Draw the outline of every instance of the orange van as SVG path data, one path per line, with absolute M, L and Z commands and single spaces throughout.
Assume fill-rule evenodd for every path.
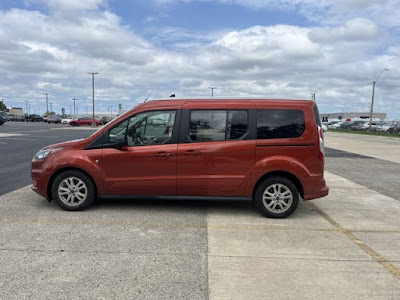
M 242 99 L 170 99 L 153 101 L 141 104 L 107 124 L 87 138 L 48 146 L 40 150 L 32 160 L 32 170 L 33 190 L 50 200 L 55 200 L 59 206 L 66 210 L 82 210 L 90 206 L 99 198 L 122 198 L 221 200 L 253 200 L 257 208 L 267 217 L 278 218 L 287 217 L 295 211 L 300 197 L 306 200 L 327 196 L 328 190 L 324 178 L 324 148 L 323 133 L 316 102 L 301 100 Z

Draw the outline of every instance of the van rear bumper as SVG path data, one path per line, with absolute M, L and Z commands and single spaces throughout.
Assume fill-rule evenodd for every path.
M 317 180 L 310 180 L 310 182 L 307 182 L 306 186 L 311 187 L 311 188 L 307 190 L 305 188 L 304 193 L 304 200 L 310 200 L 327 196 L 329 193 L 329 187 L 327 186 L 324 178 L 318 175 L 319 179 Z

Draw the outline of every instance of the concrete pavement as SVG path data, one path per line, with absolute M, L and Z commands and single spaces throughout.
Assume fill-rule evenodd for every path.
M 380 159 L 397 163 L 400 163 L 400 138 L 395 138 L 387 137 L 352 134 L 333 132 L 324 132 L 325 138 L 325 146 L 329 148 L 339 149 L 340 150 Z
M 400 292 L 400 218 L 400 202 L 328 172 L 326 177 L 331 189 L 328 197 L 314 201 L 302 203 L 294 216 L 284 221 L 265 219 L 252 211 L 228 211 L 224 213 L 212 208 L 208 208 L 208 254 L 210 299 L 377 299 L 398 299 Z

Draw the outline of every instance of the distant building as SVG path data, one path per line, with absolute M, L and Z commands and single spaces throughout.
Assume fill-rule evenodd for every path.
M 8 107 L 6 110 L 7 113 L 11 115 L 22 116 L 24 115 L 23 109 L 18 107 Z
M 368 112 L 342 112 L 340 113 L 329 113 L 325 114 L 321 113 L 320 116 L 323 121 L 327 121 L 335 119 L 343 120 L 350 119 L 369 119 L 370 113 Z M 373 113 L 372 118 L 375 119 L 379 119 L 382 121 L 386 119 L 387 115 L 387 113 Z

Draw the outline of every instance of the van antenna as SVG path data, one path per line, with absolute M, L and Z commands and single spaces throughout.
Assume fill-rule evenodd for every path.
M 144 102 L 145 103 L 151 95 L 152 94 L 154 90 L 151 90 L 151 92 L 149 94 L 146 98 Z

